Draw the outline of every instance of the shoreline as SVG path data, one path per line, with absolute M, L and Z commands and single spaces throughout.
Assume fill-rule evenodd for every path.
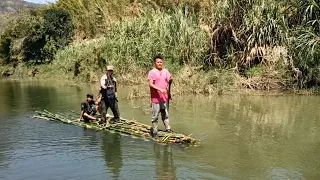
M 204 96 L 208 97 L 215 96 L 221 96 L 228 95 L 226 96 L 234 95 L 257 96 L 289 96 L 293 95 L 306 96 L 316 96 L 320 95 L 320 91 L 312 89 L 294 90 L 289 89 L 287 90 L 280 89 L 268 90 L 258 90 L 246 88 L 236 88 L 224 90 L 222 92 L 217 89 L 215 89 L 210 92 L 201 92 L 191 91 L 188 89 L 180 90 L 184 88 L 180 85 L 173 82 L 172 91 L 172 95 L 180 97 L 191 95 L 196 96 Z M 94 89 L 98 91 L 99 83 L 98 81 L 88 82 L 80 82 L 77 80 L 63 79 L 55 77 L 51 78 L 33 77 L 20 77 L 13 75 L 15 76 L 0 77 L 0 81 L 20 81 L 25 80 L 28 82 L 40 82 L 53 83 L 57 82 L 59 84 L 70 86 L 78 86 L 76 87 L 90 86 Z M 128 95 L 122 98 L 128 99 L 145 98 L 149 97 L 149 88 L 147 82 L 143 83 L 142 81 L 134 83 L 134 84 L 124 80 L 125 78 L 121 77 L 117 78 L 119 82 L 124 82 L 121 84 L 119 84 L 119 88 L 126 87 L 133 87 L 128 90 Z

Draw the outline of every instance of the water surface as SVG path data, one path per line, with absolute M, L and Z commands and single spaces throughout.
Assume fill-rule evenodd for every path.
M 193 179 L 286 179 L 320 179 L 320 96 L 299 96 L 295 95 L 263 96 L 237 95 L 229 96 L 193 96 L 175 97 L 170 105 L 170 121 L 174 131 L 190 134 L 194 137 L 202 141 L 200 147 L 185 148 L 175 145 L 159 145 L 152 142 L 108 133 L 96 132 L 65 124 L 29 118 L 37 110 L 46 109 L 55 112 L 66 112 L 70 110 L 79 110 L 81 101 L 85 100 L 86 93 L 91 92 L 96 94 L 98 88 L 87 85 L 79 87 L 59 82 L 0 80 L 0 179 L 55 179 Z M 150 100 L 145 98 L 130 100 L 125 98 L 132 87 L 120 87 L 119 105 L 121 116 L 130 119 L 136 119 L 143 123 L 150 124 Z M 160 129 L 164 126 L 160 123 Z

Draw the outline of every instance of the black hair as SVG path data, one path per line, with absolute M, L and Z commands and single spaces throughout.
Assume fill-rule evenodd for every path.
M 163 56 L 159 55 L 158 55 L 153 58 L 153 62 L 156 62 L 156 59 L 160 59 L 163 60 L 165 58 Z
M 87 98 L 92 98 L 93 100 L 93 94 L 92 93 L 88 93 L 87 96 Z

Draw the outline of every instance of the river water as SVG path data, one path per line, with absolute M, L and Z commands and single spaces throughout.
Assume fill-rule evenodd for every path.
M 29 118 L 37 110 L 46 109 L 55 112 L 66 112 L 70 110 L 79 110 L 81 101 L 85 100 L 86 93 L 91 92 L 96 94 L 98 88 L 86 85 L 80 87 L 59 82 L 25 81 L 20 80 L 0 80 L 0 179 L 22 179 L 26 180 L 45 179 L 63 180 L 68 179 L 185 179 L 237 179 L 241 180 L 270 179 L 298 180 L 305 179 L 320 179 L 320 96 L 275 95 L 271 96 L 238 95 L 218 96 L 194 96 L 174 97 L 170 105 L 170 115 L 171 125 L 174 131 L 189 135 L 202 141 L 199 147 L 183 147 L 175 145 L 159 145 L 152 142 L 108 133 L 96 132 L 65 124 Z M 120 87 L 119 97 L 119 105 L 121 116 L 130 119 L 136 119 L 143 123 L 150 124 L 150 103 L 148 98 L 127 100 L 126 97 L 131 87 Z M 158 125 L 163 128 L 162 124 Z

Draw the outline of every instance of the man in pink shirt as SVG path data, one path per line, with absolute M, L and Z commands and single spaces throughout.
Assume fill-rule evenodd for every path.
M 150 70 L 148 74 L 148 78 L 150 90 L 152 106 L 152 132 L 154 137 L 158 137 L 157 135 L 158 129 L 157 131 L 157 126 L 159 113 L 161 113 L 162 120 L 165 126 L 167 132 L 172 132 L 169 124 L 169 120 L 168 107 L 169 106 L 168 102 L 171 97 L 169 93 L 169 88 L 173 80 L 172 76 L 171 75 L 168 70 L 163 68 L 163 59 L 165 59 L 161 56 L 157 56 L 153 59 L 155 67 L 151 70 Z

